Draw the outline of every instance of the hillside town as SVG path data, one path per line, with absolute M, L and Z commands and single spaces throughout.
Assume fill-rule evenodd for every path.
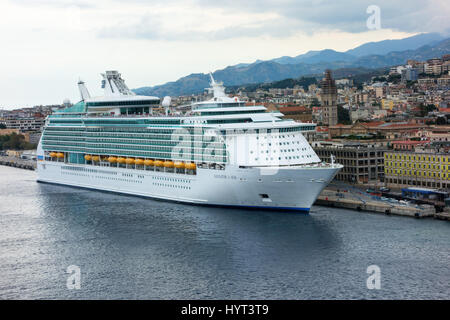
M 245 101 L 247 106 L 264 105 L 268 111 L 279 111 L 287 118 L 301 122 L 316 123 L 316 133 L 306 136 L 321 159 L 328 162 L 335 156 L 335 161 L 345 166 L 334 180 L 359 186 L 400 190 L 408 187 L 427 188 L 425 190 L 434 190 L 436 194 L 450 191 L 450 53 L 440 57 L 423 61 L 407 60 L 404 65 L 393 66 L 382 75 L 373 77 L 362 83 L 356 83 L 351 74 L 344 78 L 334 79 L 332 71 L 326 70 L 321 78 L 306 86 L 297 85 L 283 88 L 266 86 L 247 91 L 238 88 L 233 94 Z M 62 105 L 40 106 L 12 110 L 0 109 L 0 136 L 2 143 L 0 152 L 10 155 L 20 155 L 20 149 L 35 147 L 39 140 L 46 116 L 59 109 L 72 106 L 67 99 Z M 172 97 L 171 113 L 179 114 L 185 111 L 190 102 L 208 99 L 208 92 L 202 94 L 176 97 Z M 20 136 L 24 143 L 14 144 L 7 139 L 13 135 Z

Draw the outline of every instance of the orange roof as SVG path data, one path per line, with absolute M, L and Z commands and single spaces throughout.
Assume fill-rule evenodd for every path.
M 429 142 L 430 141 L 419 141 L 409 140 L 405 140 L 403 141 L 395 141 L 391 143 L 395 144 L 410 145 L 412 145 L 425 144 Z
M 280 107 L 278 108 L 280 112 L 294 112 L 307 111 L 307 108 L 303 106 L 288 106 L 284 107 Z
M 383 124 L 385 124 L 385 122 L 383 121 L 374 121 L 370 122 L 362 123 L 364 126 L 371 127 L 377 127 Z

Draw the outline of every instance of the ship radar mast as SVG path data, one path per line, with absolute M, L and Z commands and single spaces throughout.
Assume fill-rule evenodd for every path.
M 101 74 L 103 78 L 102 83 L 102 87 L 104 90 L 104 96 L 111 96 L 132 95 L 136 94 L 130 90 L 125 83 L 125 82 L 121 75 L 118 71 L 107 71 Z

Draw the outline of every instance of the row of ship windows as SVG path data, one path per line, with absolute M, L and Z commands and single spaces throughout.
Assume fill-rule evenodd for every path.
M 65 170 L 78 171 L 97 173 L 104 173 L 108 174 L 117 175 L 117 172 L 105 171 L 101 170 L 89 169 L 82 167 L 62 166 L 61 168 Z M 191 183 L 191 180 L 186 179 L 168 178 L 166 177 L 152 176 L 152 180 L 156 180 L 173 182 L 190 183 Z M 129 173 L 122 173 L 120 174 L 124 177 L 134 177 L 134 175 Z M 137 175 L 137 178 L 143 179 L 146 177 L 143 175 Z M 80 175 L 85 176 L 89 176 L 91 175 L 83 174 L 77 174 Z M 120 178 L 114 179 L 116 178 L 110 178 L 114 180 L 120 179 Z
M 124 150 L 139 150 L 159 152 L 172 152 L 194 154 L 202 154 L 217 155 L 226 156 L 226 149 L 220 148 L 198 148 L 189 146 L 187 147 L 177 146 L 173 147 L 167 146 L 153 146 L 139 145 L 137 148 L 133 145 L 120 145 L 100 144 L 78 143 L 73 143 L 55 142 L 44 142 L 43 144 L 46 148 L 52 146 L 82 147 L 89 148 L 94 150 L 114 147 L 115 149 Z
M 295 152 L 296 150 L 294 149 L 275 149 L 274 148 L 273 153 L 286 152 Z M 271 151 L 269 150 L 265 150 L 265 153 L 264 150 L 261 150 L 261 154 L 268 153 Z M 301 148 L 303 149 L 298 148 L 297 147 L 297 151 L 304 151 L 307 149 L 305 148 Z M 251 151 L 250 150 L 250 154 L 252 154 L 255 152 Z
M 284 157 L 284 160 L 291 160 L 300 159 L 300 156 L 288 156 Z M 306 158 L 310 158 L 313 156 L 311 155 L 302 155 L 301 157 L 302 159 L 306 157 Z M 256 156 L 255 161 L 259 161 L 261 159 L 257 157 Z M 278 160 L 282 160 L 283 157 L 278 157 Z M 270 157 L 270 160 L 274 160 L 274 158 L 272 157 Z M 267 157 L 264 159 L 269 160 L 269 158 Z
M 169 178 L 165 177 L 153 176 L 152 178 L 155 180 L 167 181 L 172 182 L 178 182 L 187 183 L 191 183 L 191 180 L 185 179 Z
M 181 189 L 190 190 L 191 188 L 192 187 L 180 185 L 175 185 L 162 183 L 158 183 L 154 182 L 153 185 L 157 186 L 168 187 Z
M 57 128 L 47 127 L 44 132 L 44 135 L 51 134 L 51 135 L 61 133 L 58 135 L 76 135 L 80 136 L 85 135 L 88 137 L 111 137 L 128 138 L 130 137 L 142 139 L 148 138 L 157 139 L 163 139 L 170 140 L 173 136 L 180 137 L 188 137 L 195 140 L 197 139 L 201 140 L 205 138 L 205 136 L 212 137 L 205 134 L 204 130 L 191 130 L 187 132 L 187 129 L 168 130 L 166 129 L 146 129 L 144 132 L 142 129 L 137 132 L 132 128 L 112 131 L 110 127 L 106 130 L 88 128 L 87 130 L 83 128 Z M 299 135 L 263 135 L 264 139 L 275 139 L 280 138 L 282 139 L 299 137 Z M 69 132 L 71 131 L 84 131 L 82 132 Z M 256 136 L 256 139 L 260 139 L 260 136 Z M 225 135 L 224 131 L 220 132 Z
M 118 178 L 107 176 L 94 176 L 86 174 L 81 173 L 69 172 L 62 172 L 63 175 L 67 175 L 78 176 L 88 177 L 97 179 L 101 179 L 115 181 L 129 182 L 136 183 L 142 183 L 144 182 L 140 180 L 136 180 L 128 179 Z
M 66 170 L 80 171 L 94 173 L 103 173 L 108 174 L 117 175 L 117 172 L 108 171 L 93 169 L 86 168 L 82 167 L 66 166 L 62 166 L 61 169 Z M 47 159 L 45 160 L 49 160 L 51 159 L 50 157 L 46 157 Z
M 86 128 L 86 132 L 94 134 L 95 133 L 133 133 L 146 134 L 150 133 L 161 134 L 171 134 L 175 131 L 185 132 L 185 129 L 184 129 L 177 126 L 176 127 L 170 128 L 165 127 L 157 128 L 132 128 L 134 127 L 126 128 L 109 128 L 111 127 L 105 128 Z M 203 132 L 204 131 L 198 131 L 199 134 Z
M 423 171 L 417 171 L 397 170 L 393 170 L 385 169 L 385 174 L 397 175 L 418 176 L 430 177 L 439 178 L 446 178 L 450 180 L 450 173 L 433 172 Z
M 181 142 L 190 143 L 201 143 L 205 142 L 212 143 L 216 143 L 221 144 L 220 140 L 215 137 L 211 136 L 207 136 L 175 135 L 173 136 L 169 135 L 159 136 L 152 135 L 142 136 L 138 136 L 134 135 L 130 136 L 117 135 L 117 137 L 110 136 L 112 137 L 102 135 L 98 137 L 88 135 L 86 136 L 78 135 L 80 136 L 71 136 L 56 134 L 52 134 L 46 133 L 42 136 L 44 140 L 48 140 L 75 141 L 73 140 L 82 141 L 89 141 L 96 142 L 94 141 L 109 142 L 124 142 L 133 141 L 136 143 L 140 143 L 150 141 L 156 141 L 160 143 L 169 143 L 173 142 L 177 143 Z
M 183 142 L 181 141 L 177 142 L 149 143 L 126 141 L 126 140 L 107 143 L 88 141 L 79 141 L 79 142 L 61 139 L 58 138 L 54 139 L 43 138 L 43 145 L 63 145 L 74 146 L 97 147 L 116 147 L 118 143 L 126 143 L 117 146 L 131 146 L 131 149 L 137 149 L 132 146 L 139 146 L 138 150 L 139 149 L 143 149 L 148 150 L 149 146 L 154 148 L 151 150 L 165 150 L 169 151 L 174 148 L 178 148 L 182 147 L 184 151 L 184 149 L 197 149 L 206 150 L 204 149 L 213 150 L 221 150 L 225 151 L 225 146 L 223 143 L 213 142 L 210 143 L 206 142 Z M 163 148 L 165 149 L 158 149 Z
M 386 162 L 385 165 L 391 167 L 404 167 L 411 168 L 428 169 L 432 169 L 439 170 L 441 169 L 441 165 L 437 164 L 423 164 L 417 163 L 419 164 L 413 163 L 398 163 Z M 450 170 L 450 165 L 442 165 L 442 169 L 445 170 Z
M 135 139 L 137 140 L 129 139 L 94 139 L 86 138 L 84 141 L 94 143 L 122 143 L 131 144 L 154 145 L 159 145 L 174 146 L 178 145 L 189 146 L 193 144 L 199 147 L 205 146 L 207 145 L 212 146 L 210 145 L 219 146 L 223 147 L 223 143 L 219 142 L 204 142 L 202 141 L 194 142 L 182 139 L 180 140 L 165 141 L 155 140 L 157 142 L 152 142 L 152 139 Z
M 386 159 L 397 160 L 406 160 L 421 161 L 446 162 L 450 162 L 450 157 L 446 156 L 438 157 L 440 156 L 434 156 L 406 155 L 395 155 L 386 153 L 385 156 Z
M 302 134 L 284 134 L 282 135 L 264 135 L 258 136 L 255 138 L 259 139 L 259 137 L 266 139 L 276 139 L 276 138 L 280 139 L 299 138 L 304 138 Z
M 237 129 L 227 130 L 229 131 L 221 130 L 224 135 L 226 132 L 241 133 L 239 132 L 252 134 L 279 133 L 291 132 L 308 131 L 313 131 L 315 130 L 315 126 L 300 126 L 302 127 L 282 128 L 274 128 L 252 129 Z

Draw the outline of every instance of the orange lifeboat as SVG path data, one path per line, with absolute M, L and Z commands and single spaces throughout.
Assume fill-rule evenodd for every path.
M 126 160 L 126 164 L 130 164 L 128 165 L 133 164 L 134 164 L 135 159 L 133 158 L 127 158 Z
M 174 167 L 180 169 L 181 169 L 185 168 L 185 164 L 183 162 L 177 161 L 174 163 Z
M 196 164 L 194 163 L 186 163 L 185 166 L 185 168 L 191 170 L 195 170 L 196 168 Z
M 92 161 L 96 162 L 100 161 L 100 157 L 98 156 L 92 156 Z
M 117 158 L 112 156 L 111 155 L 108 159 L 108 162 L 112 163 L 116 163 L 117 162 Z
M 163 165 L 163 161 L 157 160 L 155 162 L 154 160 L 154 165 L 158 167 L 162 167 Z
M 117 158 L 117 162 L 121 164 L 125 164 L 126 163 L 126 159 L 122 157 L 118 157 L 120 158 Z
M 51 156 L 53 158 L 57 156 L 57 153 L 55 152 L 50 152 L 49 156 L 50 154 L 50 158 Z
M 145 165 L 148 166 L 152 166 L 154 165 L 154 161 L 150 159 L 146 159 L 144 162 Z
M 84 157 L 86 161 L 88 161 L 92 160 L 92 156 L 90 155 L 85 155 Z
M 143 165 L 144 164 L 144 160 L 142 159 L 135 159 L 134 162 L 136 165 Z
M 169 168 L 173 168 L 174 166 L 174 162 L 172 161 L 164 161 L 164 164 L 163 162 L 164 167 Z
M 60 152 L 55 155 L 59 158 L 64 158 L 64 154 Z

